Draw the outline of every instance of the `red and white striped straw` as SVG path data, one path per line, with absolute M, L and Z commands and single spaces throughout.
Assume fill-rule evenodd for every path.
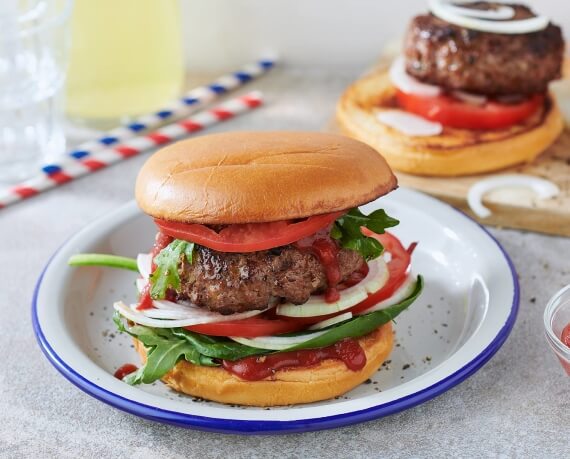
M 66 161 L 59 164 L 53 164 L 49 172 L 40 174 L 16 186 L 0 191 L 0 209 L 38 194 L 44 191 L 58 186 L 154 148 L 197 132 L 251 110 L 261 105 L 263 101 L 261 92 L 254 91 L 247 94 L 227 101 L 219 105 L 196 114 L 138 137 L 131 138 L 121 144 L 94 152 L 86 158 L 72 162 Z

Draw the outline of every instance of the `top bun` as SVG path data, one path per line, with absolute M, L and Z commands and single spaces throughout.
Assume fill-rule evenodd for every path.
M 386 161 L 372 148 L 361 142 L 342 136 L 322 133 L 277 131 L 273 132 L 234 132 L 204 136 L 178 142 L 162 149 L 149 158 L 140 171 L 136 184 L 136 199 L 142 210 L 153 217 L 172 221 L 205 224 L 230 224 L 267 222 L 308 217 L 314 215 L 344 210 L 369 202 L 397 188 L 397 181 Z

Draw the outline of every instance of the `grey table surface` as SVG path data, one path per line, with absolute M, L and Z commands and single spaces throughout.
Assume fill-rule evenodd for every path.
M 251 437 L 198 432 L 147 421 L 112 408 L 83 393 L 60 375 L 42 355 L 32 331 L 30 307 L 34 285 L 49 257 L 66 239 L 88 223 L 132 199 L 135 176 L 144 159 L 142 155 L 0 212 L 0 457 L 110 457 L 350 457 L 568 457 L 570 406 L 570 382 L 547 347 L 543 336 L 542 313 L 549 296 L 570 282 L 570 239 L 492 228 L 493 233 L 509 252 L 519 273 L 522 290 L 519 316 L 511 336 L 491 361 L 469 379 L 433 400 L 390 417 L 334 430 L 281 436 Z M 280 70 L 250 85 L 264 91 L 268 102 L 264 108 L 220 126 L 213 130 L 280 129 L 321 130 L 330 118 L 337 97 L 359 70 L 341 75 Z

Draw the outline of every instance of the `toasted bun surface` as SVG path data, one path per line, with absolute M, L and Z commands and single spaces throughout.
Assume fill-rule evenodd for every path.
M 162 380 L 174 390 L 190 395 L 222 403 L 258 406 L 275 406 L 307 403 L 329 399 L 342 394 L 358 386 L 375 373 L 391 352 L 393 345 L 392 323 L 388 323 L 358 340 L 366 354 L 367 362 L 362 370 L 355 372 L 347 369 L 343 362 L 336 360 L 325 360 L 316 366 L 304 368 L 295 368 L 277 371 L 272 378 L 258 381 L 244 381 L 220 367 L 209 367 L 197 366 L 183 360 L 178 363 Z M 146 361 L 146 351 L 141 342 L 135 339 L 135 346 L 143 361 Z
M 445 128 L 441 135 L 428 137 L 410 137 L 378 121 L 377 116 L 381 111 L 396 108 L 395 91 L 387 72 L 378 72 L 363 78 L 348 88 L 341 98 L 337 106 L 337 119 L 343 132 L 368 144 L 382 153 L 392 168 L 400 171 L 418 175 L 447 176 L 469 175 L 498 170 L 520 163 L 529 162 L 533 160 L 556 140 L 562 132 L 564 125 L 562 116 L 552 96 L 548 96 L 542 109 L 523 123 L 504 129 L 485 131 Z
M 373 200 L 396 188 L 397 181 L 385 160 L 373 149 L 364 143 L 339 135 L 309 132 L 232 132 L 199 137 L 173 144 L 157 152 L 144 164 L 137 179 L 135 192 L 137 201 L 142 210 L 153 217 L 174 221 L 207 224 L 227 224 L 267 222 L 299 218 L 348 209 Z

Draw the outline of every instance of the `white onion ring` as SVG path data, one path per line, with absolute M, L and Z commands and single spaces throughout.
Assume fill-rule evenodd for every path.
M 341 314 L 340 314 L 329 319 L 327 319 L 312 325 L 307 330 L 318 330 L 323 329 L 335 324 L 351 319 L 354 315 L 350 312 L 346 312 Z
M 492 33 L 503 34 L 523 34 L 535 32 L 545 29 L 549 23 L 549 18 L 542 16 L 519 20 L 505 21 L 501 21 L 476 18 L 457 13 L 456 8 L 463 9 L 452 5 L 446 0 L 429 0 L 429 9 L 434 15 L 447 22 L 469 29 Z
M 427 84 L 421 82 L 407 73 L 405 67 L 405 60 L 402 56 L 398 56 L 393 62 L 389 70 L 389 74 L 392 82 L 396 88 L 407 94 L 414 94 L 432 97 L 438 96 L 442 91 L 440 87 L 438 86 Z
M 481 203 L 484 195 L 490 191 L 498 188 L 513 187 L 526 187 L 531 189 L 537 194 L 540 199 L 547 199 L 552 198 L 559 194 L 560 190 L 557 185 L 550 181 L 533 176 L 518 174 L 514 175 L 500 175 L 478 181 L 469 189 L 467 198 L 468 204 L 472 211 L 480 218 L 488 218 L 493 213 Z
M 152 257 L 150 254 L 140 253 L 137 256 L 137 265 L 139 272 L 144 279 L 148 279 L 150 276 L 152 268 Z
M 138 311 L 136 305 L 127 306 L 124 302 L 120 301 L 113 304 L 114 309 L 118 311 L 122 316 L 138 324 L 156 328 L 170 328 L 212 323 L 218 323 L 249 318 L 260 314 L 267 310 L 257 310 L 240 313 L 225 315 L 210 311 L 201 308 L 184 306 L 184 307 L 193 311 L 187 313 L 187 319 L 161 319 L 148 317 L 143 311 Z M 169 311 L 174 311 L 171 309 L 161 309 L 162 313 L 157 314 L 167 315 Z
M 261 349 L 274 350 L 284 350 L 296 345 L 301 344 L 324 334 L 327 331 L 317 331 L 313 333 L 297 336 L 288 337 L 282 336 L 265 336 L 253 338 L 234 337 L 230 336 L 231 339 L 241 344 Z
M 424 137 L 440 135 L 443 131 L 443 126 L 439 123 L 431 121 L 417 115 L 401 110 L 393 109 L 395 110 L 384 110 L 377 114 L 377 118 L 379 122 L 399 131 L 408 136 L 413 137 Z
M 451 93 L 454 97 L 462 101 L 473 105 L 480 106 L 485 105 L 488 100 L 486 96 L 475 94 L 470 93 L 463 91 L 456 90 Z
M 453 4 L 448 4 L 448 10 L 456 14 L 463 16 L 483 19 L 496 20 L 507 20 L 513 18 L 515 15 L 515 11 L 512 7 L 504 5 L 499 6 L 497 9 L 485 10 L 461 7 L 456 5 L 458 3 L 465 3 L 467 4 L 472 3 L 472 0 L 464 1 L 459 2 L 455 0 Z
M 154 319 L 181 320 L 188 319 L 188 314 L 184 311 L 177 310 L 163 309 L 152 308 L 150 309 L 146 309 L 139 311 L 147 317 Z

